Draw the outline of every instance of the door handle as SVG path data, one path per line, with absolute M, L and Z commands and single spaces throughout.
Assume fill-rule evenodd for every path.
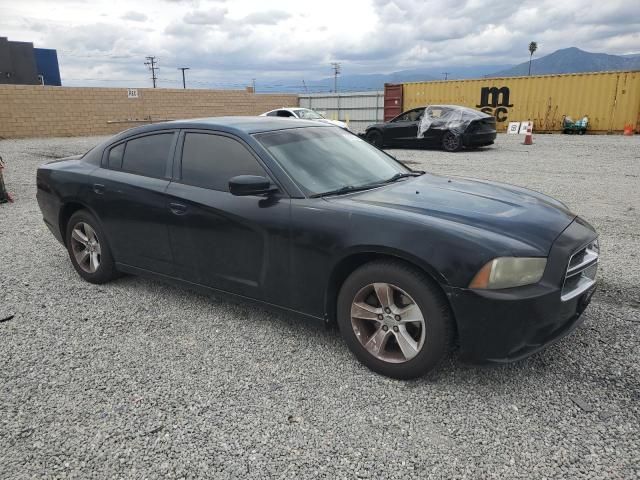
M 176 215 L 182 215 L 186 213 L 187 209 L 185 205 L 177 203 L 169 203 L 169 208 L 172 213 Z
M 103 184 L 99 184 L 95 183 L 97 184 L 93 184 L 93 190 L 96 194 L 100 194 L 100 195 L 104 194 L 105 190 L 105 186 Z

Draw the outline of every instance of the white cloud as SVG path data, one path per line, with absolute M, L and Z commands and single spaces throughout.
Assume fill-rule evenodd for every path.
M 184 22 L 189 24 L 202 25 L 218 25 L 223 23 L 228 10 L 225 8 L 219 7 L 216 7 L 205 10 L 195 10 L 188 13 L 184 16 Z
M 132 11 L 130 11 L 125 13 L 125 14 L 121 16 L 122 19 L 129 20 L 137 22 L 143 22 L 147 20 L 148 18 L 146 15 L 140 12 Z
M 468 0 L 462 3 L 443 0 L 326 0 L 319 2 L 292 0 L 233 0 L 138 0 L 133 11 L 129 0 L 74 0 L 14 2 L 1 0 L 0 32 L 14 40 L 33 41 L 38 46 L 58 49 L 64 83 L 72 84 L 97 84 L 96 74 L 106 86 L 118 81 L 148 83 L 149 74 L 143 64 L 145 55 L 156 55 L 159 61 L 161 85 L 171 86 L 181 83 L 177 66 L 190 66 L 189 78 L 201 86 L 246 85 L 254 78 L 293 78 L 292 82 L 329 76 L 331 61 L 341 61 L 344 73 L 379 73 L 418 67 L 520 63 L 528 58 L 527 44 L 534 39 L 541 45 L 537 57 L 570 46 L 610 53 L 640 52 L 640 8 L 627 0 L 609 0 L 600 2 L 541 0 L 535 3 L 506 0 Z
M 251 13 L 244 17 L 243 22 L 249 24 L 260 25 L 258 24 L 269 25 L 273 25 L 277 24 L 291 16 L 290 14 L 284 11 L 278 10 L 268 10 L 266 11 L 259 11 Z

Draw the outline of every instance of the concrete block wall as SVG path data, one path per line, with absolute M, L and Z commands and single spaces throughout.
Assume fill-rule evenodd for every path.
M 50 137 L 55 136 L 81 136 L 111 134 L 145 123 L 167 120 L 232 115 L 255 115 L 280 107 L 298 105 L 298 95 L 284 94 L 257 94 L 235 90 L 137 89 L 138 98 L 128 98 L 127 88 L 93 88 L 15 85 L 0 85 L 0 138 Z

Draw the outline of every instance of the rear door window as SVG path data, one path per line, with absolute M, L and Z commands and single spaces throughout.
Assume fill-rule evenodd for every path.
M 160 178 L 165 177 L 167 163 L 172 152 L 172 146 L 174 138 L 174 132 L 139 137 L 128 141 L 125 148 L 122 163 L 122 170 L 132 173 L 151 177 Z
M 186 133 L 182 153 L 181 176 L 182 182 L 191 185 L 221 191 L 228 191 L 228 183 L 231 178 L 240 175 L 254 175 L 267 177 L 266 172 L 247 148 L 237 140 L 221 135 L 198 133 Z
M 125 147 L 125 142 L 115 146 L 110 149 L 108 157 L 108 168 L 113 169 L 122 169 L 122 163 L 123 155 Z

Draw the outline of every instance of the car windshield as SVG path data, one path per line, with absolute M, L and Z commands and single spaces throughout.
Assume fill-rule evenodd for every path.
M 257 139 L 303 189 L 307 195 L 314 196 L 331 193 L 341 189 L 345 191 L 376 186 L 398 175 L 408 174 L 412 172 L 394 159 L 356 136 L 339 128 L 323 127 L 312 127 L 282 130 L 254 135 Z
M 308 109 L 296 109 L 294 111 L 297 116 L 302 119 L 308 119 L 312 120 L 317 119 L 324 119 L 324 117 L 316 112 L 312 110 Z

